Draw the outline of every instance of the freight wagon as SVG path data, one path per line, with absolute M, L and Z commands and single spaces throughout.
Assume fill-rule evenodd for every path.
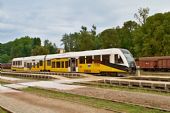
M 0 63 L 0 69 L 11 69 L 11 63 Z
M 170 56 L 161 56 L 157 57 L 143 57 L 136 59 L 136 65 L 140 67 L 140 69 L 144 70 L 145 71 L 170 71 Z

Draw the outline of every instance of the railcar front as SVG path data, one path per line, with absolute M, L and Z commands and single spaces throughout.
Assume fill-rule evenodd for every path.
M 130 52 L 126 49 L 121 49 L 122 52 L 126 59 L 127 63 L 128 70 L 129 74 L 135 74 L 136 72 L 136 65 L 135 60 Z
M 45 55 L 41 55 L 39 56 L 35 56 L 25 57 L 19 58 L 15 58 L 12 60 L 12 64 L 11 69 L 14 71 L 40 71 L 44 70 L 44 61 Z
M 23 62 L 24 58 L 14 58 L 12 61 L 11 69 L 14 71 L 24 71 L 24 66 Z

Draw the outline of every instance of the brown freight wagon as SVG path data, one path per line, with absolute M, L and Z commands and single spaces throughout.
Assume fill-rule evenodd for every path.
M 0 68 L 5 69 L 11 69 L 11 63 L 1 63 L 0 66 Z
M 158 59 L 158 69 L 161 71 L 169 71 L 170 69 L 170 56 L 164 56 L 166 57 L 162 57 Z
M 140 66 L 140 70 L 141 69 L 145 71 L 169 71 L 170 69 L 170 56 L 162 56 L 158 57 L 143 57 L 136 59 L 136 62 L 137 66 Z
M 158 58 L 156 57 L 143 57 L 136 59 L 136 63 L 138 67 L 139 66 L 141 67 L 139 68 L 145 71 L 154 71 L 157 67 Z

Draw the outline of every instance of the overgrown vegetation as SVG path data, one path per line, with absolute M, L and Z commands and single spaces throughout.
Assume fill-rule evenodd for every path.
M 52 98 L 57 99 L 61 99 L 69 101 L 76 102 L 83 104 L 89 105 L 94 107 L 106 109 L 114 111 L 124 112 L 129 113 L 143 113 L 145 110 L 145 113 L 166 113 L 165 111 L 161 111 L 161 110 L 147 108 L 140 106 L 133 105 L 124 103 L 114 102 L 106 100 L 94 98 L 92 97 L 83 96 L 79 95 L 66 93 L 57 91 L 50 90 L 37 88 L 33 87 L 30 87 L 23 89 L 23 91 L 28 92 L 39 95 L 40 96 Z

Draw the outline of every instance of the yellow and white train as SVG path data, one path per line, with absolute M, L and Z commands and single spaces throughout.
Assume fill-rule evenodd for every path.
M 13 71 L 40 71 L 59 72 L 71 72 L 90 73 L 135 73 L 136 67 L 135 62 L 133 57 L 129 51 L 125 49 L 116 48 L 112 48 L 110 49 L 92 50 L 88 51 L 72 52 L 65 53 L 61 54 L 54 54 L 46 55 L 32 56 L 28 57 L 14 58 L 12 61 L 12 67 L 11 67 Z

